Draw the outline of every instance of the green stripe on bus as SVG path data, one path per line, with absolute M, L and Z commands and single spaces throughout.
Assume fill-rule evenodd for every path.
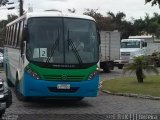
M 68 77 L 66 78 L 71 80 L 70 81 L 77 79 L 75 80 L 78 81 L 87 80 L 89 75 L 96 70 L 97 66 L 98 65 L 95 65 L 86 69 L 59 69 L 47 68 L 43 68 L 31 63 L 29 63 L 28 67 L 31 69 L 40 76 L 41 79 L 48 80 L 59 80 L 63 79 L 61 77 L 64 75 Z

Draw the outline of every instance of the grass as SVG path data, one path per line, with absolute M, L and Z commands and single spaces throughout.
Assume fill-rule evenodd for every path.
M 138 83 L 136 77 L 126 77 L 118 78 L 111 80 L 104 80 L 102 84 L 102 90 L 107 90 L 113 93 L 130 93 L 144 95 L 149 95 L 153 96 L 160 97 L 160 76 L 156 75 L 158 76 L 148 76 L 144 79 L 144 83 Z

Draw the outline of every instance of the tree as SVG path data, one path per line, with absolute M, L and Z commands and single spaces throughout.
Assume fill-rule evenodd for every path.
M 117 30 L 121 32 L 121 39 L 124 39 L 129 37 L 132 33 L 134 29 L 133 28 L 133 24 L 130 22 L 125 20 L 126 15 L 124 14 L 126 13 L 121 12 L 116 13 L 118 14 L 114 14 L 113 12 L 109 12 L 107 13 L 109 17 L 110 17 L 112 21 L 112 25 L 115 31 L 116 30 Z
M 109 11 L 107 14 L 110 16 L 108 17 L 111 17 L 113 23 L 115 28 L 113 29 L 118 29 L 118 31 L 121 27 L 122 22 L 126 16 L 123 12 L 119 12 L 115 15 L 114 13 Z
M 137 76 L 138 83 L 143 83 L 143 80 L 145 77 L 144 71 L 149 72 L 153 71 L 154 72 L 157 74 L 158 74 L 158 71 L 152 64 L 151 58 L 147 56 L 148 57 L 142 56 L 137 56 L 139 57 L 134 57 L 133 60 L 134 61 L 128 64 L 124 67 L 124 73 L 129 71 L 131 72 L 135 72 L 136 74 L 136 78 Z
M 76 11 L 76 9 L 74 7 L 73 9 L 69 9 L 67 10 L 71 13 L 75 13 Z
M 96 21 L 97 25 L 99 29 L 99 30 L 112 31 L 115 29 L 113 28 L 111 18 L 107 17 L 104 17 L 101 13 L 97 12 L 99 10 L 97 9 L 86 9 L 86 11 L 82 14 L 87 15 L 93 17 Z
M 145 0 L 145 3 L 151 2 L 152 6 L 155 5 L 157 5 L 158 4 L 160 8 L 160 0 Z
M 8 0 L 0 0 L 0 6 L 3 6 L 7 4 Z

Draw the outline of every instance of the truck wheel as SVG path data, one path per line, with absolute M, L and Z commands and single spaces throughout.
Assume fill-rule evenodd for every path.
M 107 68 L 103 68 L 103 72 L 105 73 L 109 73 L 110 72 L 109 68 L 105 67 Z
M 123 65 L 119 65 L 118 68 L 119 69 L 123 69 Z

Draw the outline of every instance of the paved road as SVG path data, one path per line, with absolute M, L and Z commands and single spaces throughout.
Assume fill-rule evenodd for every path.
M 83 120 L 85 119 L 90 120 L 95 120 L 102 119 L 104 120 L 104 114 L 120 114 L 118 113 L 127 114 L 131 114 L 146 113 L 151 114 L 160 113 L 160 101 L 158 100 L 151 100 L 136 98 L 132 98 L 120 96 L 114 96 L 99 92 L 99 93 L 98 97 L 94 98 L 86 98 L 83 100 L 79 102 L 71 102 L 51 101 L 41 101 L 23 102 L 19 101 L 15 96 L 13 88 L 12 87 L 13 99 L 13 103 L 10 108 L 7 109 L 6 113 L 7 117 L 8 115 L 12 115 L 12 117 L 17 117 L 21 120 L 29 120 L 27 119 L 33 120 L 37 119 L 42 120 L 52 120 L 54 117 L 54 120 L 70 120 L 68 119 Z M 106 78 L 104 77 L 111 78 L 121 76 L 122 71 L 116 70 L 114 72 L 105 74 L 101 72 L 101 79 Z M 4 77 L 4 73 L 2 71 L 1 76 Z

